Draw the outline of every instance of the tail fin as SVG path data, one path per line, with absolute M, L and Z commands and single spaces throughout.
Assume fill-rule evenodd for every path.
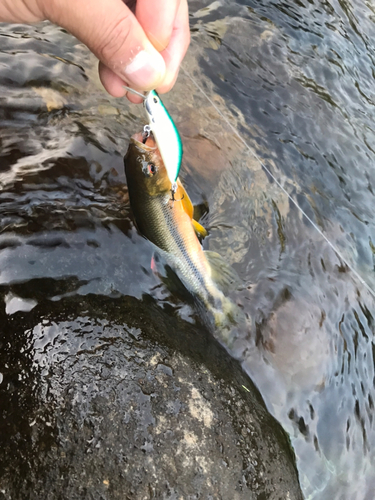
M 239 306 L 219 291 L 213 303 L 205 303 L 206 314 L 209 313 L 209 320 L 212 327 L 213 333 L 217 338 L 229 348 L 232 348 L 239 336 L 247 336 L 249 329 L 248 321 L 244 313 Z

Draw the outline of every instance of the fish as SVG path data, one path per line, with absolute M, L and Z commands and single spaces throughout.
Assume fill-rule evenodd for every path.
M 181 182 L 177 178 L 177 190 L 171 195 L 172 186 L 160 151 L 152 134 L 146 140 L 141 132 L 132 136 L 124 161 L 130 205 L 134 216 L 135 223 L 141 235 L 151 242 L 191 295 L 202 310 L 208 311 L 209 325 L 228 333 L 239 316 L 239 308 L 226 296 L 226 292 L 239 281 L 237 274 L 217 252 L 204 251 L 197 235 L 203 237 L 208 233 L 193 217 L 193 205 Z

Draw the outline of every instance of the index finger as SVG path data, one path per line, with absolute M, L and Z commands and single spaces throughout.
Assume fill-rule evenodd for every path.
M 172 88 L 177 78 L 180 66 L 188 48 L 190 41 L 190 34 L 188 8 L 187 1 L 185 0 L 181 0 L 176 16 L 172 33 L 168 47 L 161 53 L 166 65 L 166 72 L 163 80 L 157 88 L 158 93 L 166 93 Z
M 173 31 L 175 20 L 180 4 L 181 0 L 137 0 L 136 9 L 136 17 L 139 23 L 142 27 L 146 35 L 156 49 L 160 52 L 168 46 Z

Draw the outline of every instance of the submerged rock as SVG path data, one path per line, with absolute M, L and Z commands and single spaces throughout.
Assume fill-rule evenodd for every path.
M 74 296 L 55 302 L 43 300 L 30 312 L 18 312 L 10 316 L 0 310 L 2 347 L 0 356 L 4 379 L 1 384 L 2 416 L 0 426 L 0 498 L 13 499 L 149 499 L 153 498 L 178 499 L 301 499 L 295 460 L 288 437 L 276 420 L 269 414 L 258 391 L 240 367 L 204 329 L 184 321 L 168 305 L 163 309 L 149 296 L 141 301 L 130 297 L 112 298 L 89 295 L 85 297 Z

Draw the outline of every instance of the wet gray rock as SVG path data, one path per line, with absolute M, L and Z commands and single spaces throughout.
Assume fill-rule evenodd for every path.
M 160 307 L 152 298 L 144 296 L 142 301 L 130 297 L 112 298 L 93 296 L 75 296 L 55 302 L 43 300 L 31 312 L 18 312 L 10 316 L 0 309 L 1 351 L 1 368 L 4 378 L 0 386 L 1 415 L 0 426 L 0 499 L 77 499 L 301 499 L 294 456 L 287 435 L 266 409 L 259 393 L 240 367 L 205 330 L 180 319 L 171 306 Z M 64 289 L 62 284 L 49 282 L 40 287 Z

